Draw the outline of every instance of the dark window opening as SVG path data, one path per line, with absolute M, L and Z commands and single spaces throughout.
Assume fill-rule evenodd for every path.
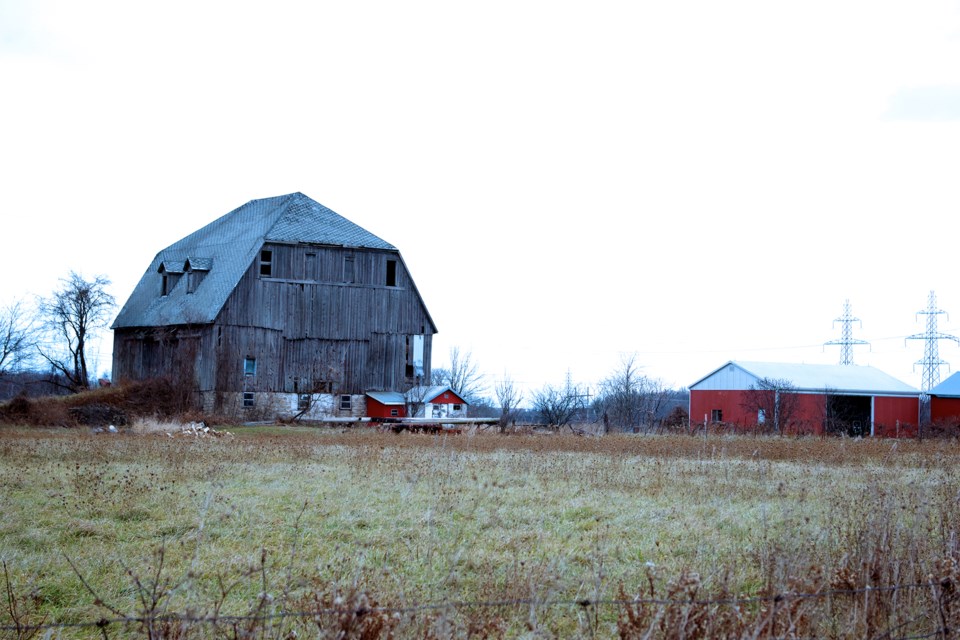
M 398 409 L 391 409 L 391 417 L 397 417 L 399 416 L 399 412 Z
M 244 361 L 244 376 L 252 376 L 256 374 L 256 359 L 252 357 L 247 357 Z
M 462 405 L 460 404 L 453 404 L 453 410 L 456 411 L 461 411 L 462 407 Z
M 260 275 L 268 277 L 272 276 L 272 250 L 263 249 L 260 253 Z
M 407 364 L 405 368 L 405 376 L 408 378 L 412 378 L 414 375 L 414 368 L 413 364 Z
M 243 407 L 252 407 L 255 405 L 254 396 L 254 392 L 243 392 Z
M 162 278 L 161 296 L 167 296 L 169 292 L 169 278 L 165 273 Z
M 340 401 L 339 405 L 341 410 L 348 411 L 352 409 L 352 399 L 350 395 L 345 394 L 340 396 Z
M 192 294 L 194 293 L 199 283 L 200 278 L 198 273 L 193 271 L 187 272 L 187 293 Z
M 722 422 L 722 409 L 713 409 L 711 412 L 711 422 L 718 423 Z
M 387 260 L 386 281 L 386 286 L 394 287 L 397 286 L 397 260 Z

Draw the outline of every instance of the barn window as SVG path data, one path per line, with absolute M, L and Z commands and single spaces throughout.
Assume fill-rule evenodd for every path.
M 397 260 L 387 260 L 386 281 L 386 286 L 394 287 L 397 286 Z
M 349 411 L 352 409 L 352 399 L 350 395 L 346 394 L 340 396 L 340 410 Z
M 453 410 L 458 412 L 461 411 L 462 407 L 462 405 L 460 404 L 453 404 Z
M 711 422 L 716 423 L 722 422 L 722 409 L 713 409 L 711 412 Z
M 347 283 L 355 283 L 355 259 L 353 255 L 344 256 L 344 263 L 343 280 Z
M 254 396 L 254 392 L 243 392 L 243 407 L 252 407 L 255 405 Z
M 169 278 L 167 274 L 162 274 L 162 281 L 161 296 L 167 296 L 169 292 Z
M 764 424 L 766 418 L 764 409 L 759 409 L 758 411 L 757 422 L 759 424 Z
M 260 275 L 268 277 L 272 276 L 272 250 L 263 249 L 260 253 Z
M 244 376 L 252 376 L 256 374 L 256 358 L 251 357 L 247 357 L 244 361 Z
M 391 417 L 398 417 L 399 415 L 399 410 L 397 409 L 391 409 L 390 414 L 391 412 Z
M 311 400 L 311 394 L 300 394 L 298 397 L 298 411 L 305 411 L 310 408 Z

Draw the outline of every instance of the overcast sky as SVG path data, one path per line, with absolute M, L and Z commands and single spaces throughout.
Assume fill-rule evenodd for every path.
M 0 0 L 0 202 L 3 208 L 0 303 L 50 292 L 69 270 L 107 275 L 122 304 L 157 251 L 249 200 L 300 191 L 399 247 L 438 327 L 433 366 L 444 366 L 451 346 L 470 352 L 491 381 L 506 374 L 530 387 L 562 383 L 568 370 L 575 381 L 593 384 L 619 365 L 622 354 L 634 353 L 645 374 L 685 387 L 730 360 L 837 363 L 840 325 L 833 322 L 848 297 L 858 319 L 853 336 L 873 344 L 855 349 L 855 363 L 874 365 L 919 388 L 924 343 L 903 339 L 922 330 L 928 291 L 938 293 L 941 331 L 960 335 L 960 288 L 957 277 L 960 198 L 960 2 L 924 0 L 536 2 L 180 2 Z M 960 346 L 942 341 L 939 355 L 960 371 Z M 109 342 L 99 369 L 109 370 Z

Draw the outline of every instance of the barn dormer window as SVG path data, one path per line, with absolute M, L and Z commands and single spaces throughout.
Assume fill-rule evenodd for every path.
M 264 277 L 272 277 L 272 250 L 264 249 L 260 253 L 260 275 Z
M 211 268 L 212 264 L 212 259 L 190 257 L 186 261 L 184 267 L 187 279 L 187 293 L 193 295 Z
M 387 260 L 386 269 L 386 286 L 391 287 L 397 286 L 397 260 Z
M 178 261 L 162 261 L 157 271 L 161 276 L 161 296 L 167 296 L 172 292 L 180 278 L 184 272 L 184 266 L 182 262 Z

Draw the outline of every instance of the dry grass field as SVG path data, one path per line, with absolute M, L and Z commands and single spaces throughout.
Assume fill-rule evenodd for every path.
M 922 441 L 661 436 L 434 436 L 288 427 L 234 429 L 232 438 L 170 438 L 159 427 L 137 433 L 90 435 L 87 431 L 0 428 L 0 557 L 3 567 L 0 637 L 335 638 L 585 637 L 660 638 L 749 637 L 881 638 L 948 637 L 960 630 L 960 475 L 960 447 L 954 440 Z

